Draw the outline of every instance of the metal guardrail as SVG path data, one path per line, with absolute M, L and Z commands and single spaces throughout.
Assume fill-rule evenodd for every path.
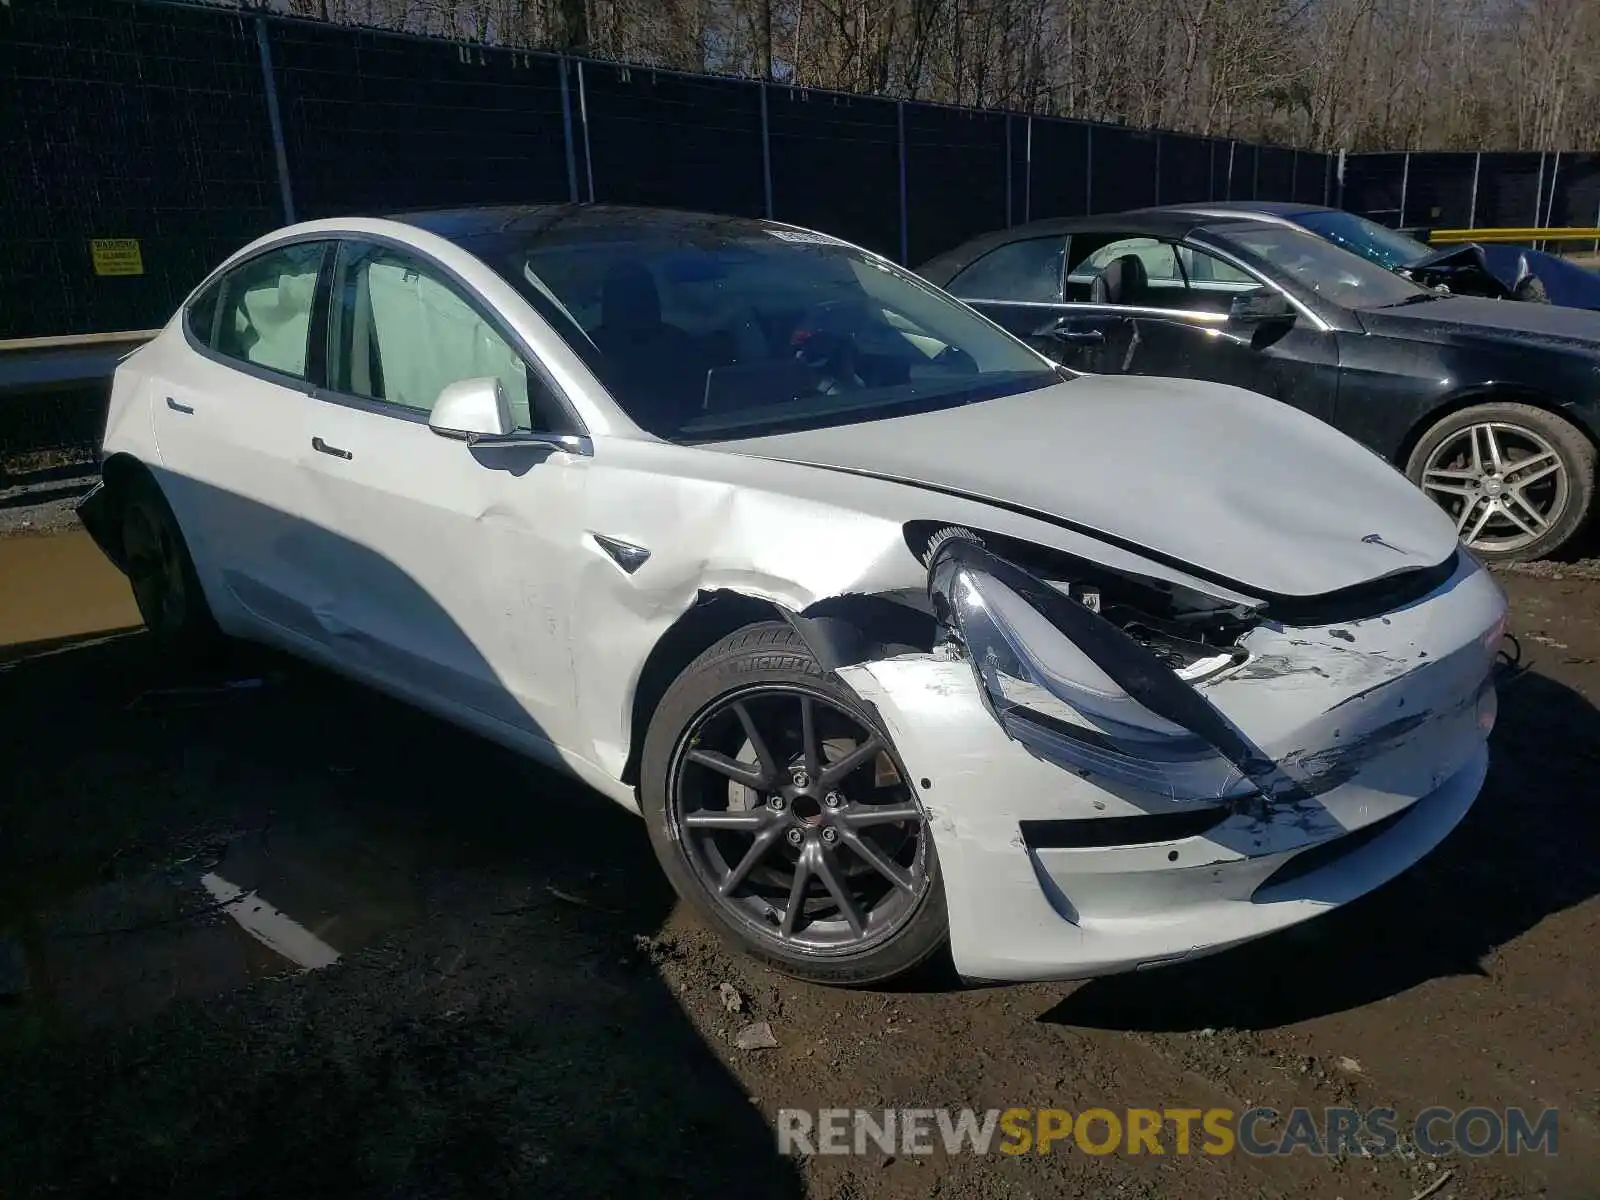
M 1600 228 L 1547 228 L 1525 227 L 1518 228 L 1435 229 L 1428 231 L 1427 240 L 1432 244 L 1483 242 L 1511 243 L 1537 241 L 1600 240 Z

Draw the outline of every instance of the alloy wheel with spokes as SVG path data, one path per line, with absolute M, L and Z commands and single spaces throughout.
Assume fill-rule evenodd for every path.
M 823 696 L 791 685 L 749 689 L 714 703 L 688 731 L 673 782 L 673 813 L 691 865 L 713 897 L 760 935 L 811 952 L 860 949 L 890 936 L 921 898 L 928 884 L 923 816 L 883 738 Z
M 1445 440 L 1431 453 L 1423 471 L 1422 488 L 1452 514 L 1462 540 L 1476 549 L 1506 552 L 1522 549 L 1546 533 L 1567 505 L 1569 488 L 1566 470 L 1556 449 L 1537 432 L 1504 422 L 1486 422 L 1467 426 Z
M 764 621 L 731 634 L 686 668 L 665 694 L 648 729 L 641 764 L 641 802 L 657 854 L 674 886 L 718 929 L 746 952 L 787 973 L 823 982 L 853 986 L 879 983 L 916 968 L 946 943 L 948 929 L 938 859 L 928 821 L 897 752 L 873 714 L 839 679 L 824 670 L 788 623 Z
M 1421 435 L 1410 453 L 1405 473 L 1454 521 L 1459 538 L 1485 560 L 1508 562 L 1537 558 L 1552 553 L 1576 535 L 1587 519 L 1595 494 L 1595 448 L 1589 437 L 1558 413 L 1524 403 L 1495 400 L 1447 414 Z

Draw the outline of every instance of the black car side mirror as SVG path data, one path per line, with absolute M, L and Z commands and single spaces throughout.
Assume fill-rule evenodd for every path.
M 1229 321 L 1245 324 L 1280 323 L 1295 321 L 1296 313 L 1286 296 L 1274 289 L 1263 287 L 1236 294 L 1231 301 L 1229 311 Z

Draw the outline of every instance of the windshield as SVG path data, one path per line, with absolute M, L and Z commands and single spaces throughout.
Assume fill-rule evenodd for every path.
M 694 442 L 757 436 L 763 433 L 837 425 L 974 402 L 1060 383 L 1062 378 L 1034 353 L 960 304 L 888 262 L 822 235 L 774 226 L 743 225 L 716 230 L 606 229 L 577 240 L 502 246 L 490 261 L 585 359 L 635 424 L 667 440 Z
M 1335 244 L 1352 251 L 1390 270 L 1411 266 L 1431 252 L 1428 246 L 1408 236 L 1352 213 L 1341 211 L 1297 213 L 1293 218 L 1297 223 Z
M 1370 309 L 1434 298 L 1435 294 L 1362 257 L 1300 229 L 1283 225 L 1216 226 L 1208 231 L 1214 238 L 1257 258 L 1298 285 L 1345 308 Z

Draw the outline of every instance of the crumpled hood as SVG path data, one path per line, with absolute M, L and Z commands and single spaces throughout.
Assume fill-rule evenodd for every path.
M 1509 293 L 1526 272 L 1535 275 L 1544 286 L 1550 304 L 1600 310 L 1600 274 L 1552 254 L 1512 245 L 1470 243 L 1443 247 L 1410 265 L 1419 269 L 1475 263 Z
M 1238 388 L 1179 379 L 1091 376 L 1019 395 L 942 411 L 717 444 L 705 448 L 881 476 L 1041 513 L 1223 578 L 1257 595 L 1316 596 L 1447 559 L 1458 545 L 1453 522 L 1385 461 L 1333 428 L 1288 406 Z M 928 519 L 934 505 L 907 494 L 904 519 Z

